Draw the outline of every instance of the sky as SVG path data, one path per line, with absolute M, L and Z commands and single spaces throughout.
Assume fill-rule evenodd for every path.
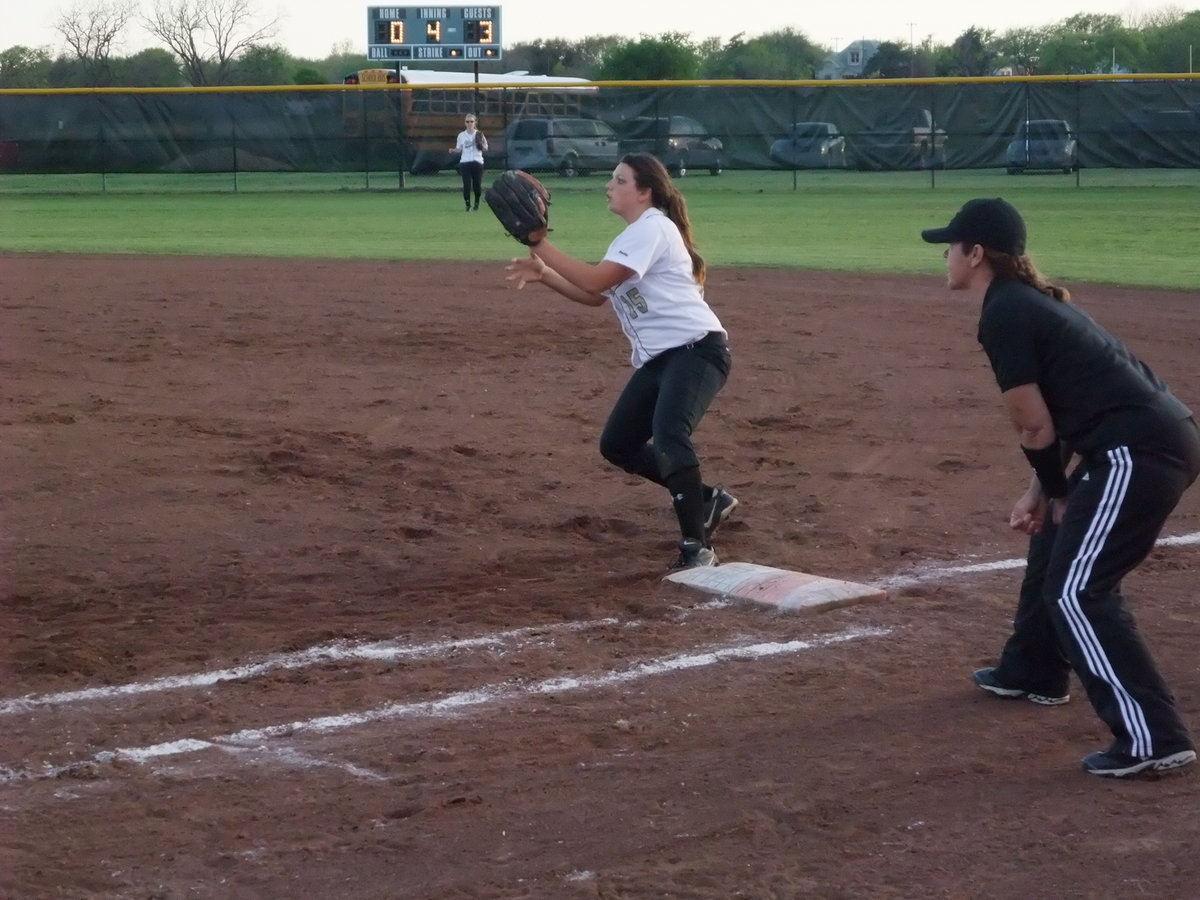
M 592 5 L 550 0 L 509 0 L 500 5 L 502 47 L 549 38 L 576 40 L 595 35 L 617 35 L 633 38 L 681 31 L 697 42 L 716 36 L 723 43 L 739 32 L 749 38 L 790 27 L 819 45 L 838 50 L 856 39 L 948 44 L 970 27 L 1002 32 L 1014 28 L 1050 25 L 1081 12 L 1113 14 L 1134 22 L 1147 14 L 1170 8 L 1193 9 L 1191 3 L 1166 3 L 1137 0 L 1010 0 L 985 6 L 950 0 L 898 3 L 893 0 L 846 0 L 842 2 L 806 4 L 761 0 L 749 15 L 735 3 L 699 0 L 687 3 L 610 0 Z M 351 52 L 365 51 L 367 40 L 367 7 L 385 4 L 374 2 L 360 5 L 339 0 L 247 0 L 265 23 L 278 14 L 280 26 L 276 41 L 294 56 L 319 60 L 348 45 Z M 16 45 L 48 48 L 53 56 L 66 48 L 53 25 L 64 8 L 88 8 L 104 0 L 0 0 L 0 51 Z M 128 27 L 125 43 L 114 51 L 123 56 L 161 43 L 151 38 L 135 21 Z M 154 0 L 140 0 L 143 11 L 153 8 Z M 589 14 L 588 8 L 599 9 L 601 14 Z

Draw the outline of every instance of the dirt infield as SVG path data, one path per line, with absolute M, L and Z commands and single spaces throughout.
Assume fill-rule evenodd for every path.
M 1078 759 L 1109 741 L 1080 692 L 1060 709 L 992 699 L 970 686 L 970 670 L 993 661 L 1011 620 L 1023 543 L 1004 523 L 1028 476 L 975 336 L 976 308 L 933 278 L 850 277 L 781 270 L 714 270 L 707 293 L 732 334 L 734 374 L 696 436 L 708 475 L 743 502 L 716 540 L 720 556 L 889 587 L 887 601 L 804 616 L 709 600 L 660 580 L 674 554 L 675 524 L 665 495 L 607 467 L 595 450 L 602 421 L 627 374 L 628 348 L 611 313 L 504 286 L 498 266 L 8 255 L 0 257 L 4 686 L 0 714 L 0 895 L 15 898 L 864 898 L 1193 897 L 1200 882 L 1196 774 L 1108 784 L 1079 771 Z M 1172 537 L 1126 585 L 1133 607 L 1190 724 L 1200 730 L 1199 489 L 1192 490 L 1167 527 Z M 1193 409 L 1200 409 L 1200 293 L 1071 286 L 1079 302 L 1147 359 Z

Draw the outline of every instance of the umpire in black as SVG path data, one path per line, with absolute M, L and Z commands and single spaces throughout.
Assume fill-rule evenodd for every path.
M 1081 760 L 1085 772 L 1116 778 L 1183 767 L 1196 761 L 1194 744 L 1123 598 L 1121 580 L 1147 557 L 1170 513 L 1200 472 L 1200 433 L 1190 411 L 1143 362 L 1075 305 L 1066 290 L 1046 282 L 1026 254 L 1026 228 L 1020 214 L 999 198 L 971 200 L 943 227 L 922 231 L 925 242 L 946 244 L 948 288 L 970 292 L 983 300 L 978 333 L 1034 477 L 1012 512 L 1009 525 L 1031 536 L 1025 576 L 1011 634 L 995 667 L 977 670 L 974 683 L 991 694 L 1051 705 L 1067 702 L 1069 670 L 1075 670 L 1095 710 L 1114 735 L 1112 745 Z M 1068 477 L 1066 463 L 1078 459 Z

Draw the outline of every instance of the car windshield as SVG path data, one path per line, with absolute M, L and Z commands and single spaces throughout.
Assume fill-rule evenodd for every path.
M 519 140 L 536 140 L 546 136 L 546 125 L 544 122 L 532 121 L 517 122 L 513 134 L 514 139 Z
M 1067 139 L 1068 133 L 1064 124 L 1060 122 L 1028 122 L 1025 135 L 1028 139 L 1046 141 Z

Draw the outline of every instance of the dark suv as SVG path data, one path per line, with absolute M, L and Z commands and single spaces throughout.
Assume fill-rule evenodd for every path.
M 698 121 L 689 117 L 676 115 L 657 117 L 641 117 L 630 119 L 619 127 L 621 154 L 636 152 L 650 152 L 659 159 L 673 176 L 685 176 L 689 169 L 706 169 L 713 175 L 720 175 L 725 165 L 722 142 Z

